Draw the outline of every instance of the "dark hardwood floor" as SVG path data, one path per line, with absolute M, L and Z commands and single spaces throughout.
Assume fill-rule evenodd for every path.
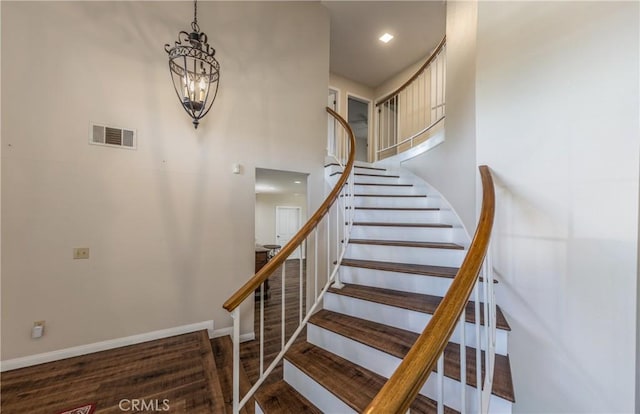
M 96 414 L 121 413 L 120 401 L 124 399 L 133 400 L 158 401 L 161 408 L 163 400 L 168 399 L 169 413 L 207 414 L 224 412 L 223 397 L 210 345 L 206 331 L 192 333 L 53 362 L 6 372 L 0 377 L 1 399 L 1 411 L 5 414 L 55 414 L 64 410 L 91 403 L 96 403 Z

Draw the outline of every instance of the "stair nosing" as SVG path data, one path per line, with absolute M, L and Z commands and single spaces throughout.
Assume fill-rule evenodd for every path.
M 440 223 L 418 223 L 396 222 L 353 222 L 353 225 L 358 226 L 381 227 L 398 227 L 435 228 L 453 228 L 453 225 Z
M 343 258 L 341 264 L 341 266 L 364 268 L 375 270 L 394 272 L 400 273 L 421 275 L 453 279 L 457 273 L 459 268 L 455 267 L 437 266 L 393 262 L 389 262 Z M 448 272 L 438 271 L 437 269 L 452 269 Z M 407 265 L 414 266 L 420 266 L 415 268 L 402 267 Z M 419 270 L 421 266 L 423 270 Z
M 359 206 L 354 208 L 357 210 L 371 210 L 392 211 L 440 211 L 441 209 L 437 207 L 369 207 Z

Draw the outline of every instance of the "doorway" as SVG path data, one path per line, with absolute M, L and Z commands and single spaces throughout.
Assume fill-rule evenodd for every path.
M 347 99 L 348 108 L 347 112 L 348 118 L 347 120 L 353 131 L 356 139 L 356 151 L 355 160 L 357 161 L 368 162 L 369 156 L 369 150 L 368 146 L 369 138 L 369 117 L 370 101 L 365 99 L 348 94 Z
M 307 180 L 308 174 L 304 173 L 260 168 L 256 168 L 255 193 L 256 197 L 255 210 L 255 242 L 257 251 L 265 246 L 274 252 L 285 245 L 290 239 L 301 227 L 307 217 Z M 288 258 L 290 259 L 299 258 L 298 252 Z M 271 248 L 274 244 L 277 248 Z

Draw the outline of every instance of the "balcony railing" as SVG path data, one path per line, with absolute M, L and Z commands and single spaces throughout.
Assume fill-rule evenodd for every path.
M 431 55 L 414 75 L 400 87 L 377 102 L 377 161 L 407 150 L 429 138 L 432 130 L 444 120 L 445 116 L 446 51 L 446 38 L 443 38 Z

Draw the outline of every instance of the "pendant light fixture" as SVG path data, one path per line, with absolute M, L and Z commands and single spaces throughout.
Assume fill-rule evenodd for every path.
M 191 24 L 191 32 L 180 31 L 178 35 L 178 40 L 174 42 L 174 46 L 165 43 L 165 50 L 168 54 L 170 74 L 173 82 L 173 86 L 183 108 L 193 120 L 193 125 L 197 129 L 199 122 L 209 111 L 217 95 L 219 81 L 220 65 L 214 56 L 216 51 L 207 42 L 207 35 L 200 30 L 197 20 L 197 0 L 194 0 L 194 18 Z

